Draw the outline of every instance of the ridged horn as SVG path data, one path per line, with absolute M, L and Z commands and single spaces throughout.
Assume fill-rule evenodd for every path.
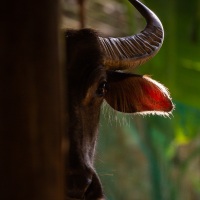
M 139 33 L 135 35 L 124 37 L 120 37 L 116 38 L 110 37 L 102 38 L 104 37 L 99 37 L 100 46 L 103 53 L 103 64 L 107 69 L 118 70 L 123 70 L 132 69 L 146 62 L 154 56 L 158 52 L 162 45 L 164 37 L 164 32 L 162 24 L 157 16 L 148 8 L 143 4 L 137 0 L 129 0 L 133 6 L 137 9 L 146 20 L 147 24 L 144 30 Z

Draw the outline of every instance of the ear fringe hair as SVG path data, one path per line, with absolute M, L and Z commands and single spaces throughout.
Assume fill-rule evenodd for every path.
M 120 112 L 114 109 L 104 100 L 102 106 L 102 112 L 101 112 L 103 116 L 107 121 L 109 125 L 114 126 L 118 126 L 118 125 L 123 127 L 124 126 L 130 126 L 130 121 L 134 116 L 134 114 L 129 114 L 131 113 L 127 114 L 129 113 Z M 127 117 L 128 115 L 128 119 Z
M 128 116 L 132 117 L 136 115 L 139 116 L 145 116 L 143 117 L 150 116 L 156 116 L 154 115 L 161 116 L 166 118 L 170 118 L 170 120 L 172 116 L 173 118 L 173 113 L 171 113 L 175 110 L 175 106 L 174 104 L 173 110 L 169 112 L 157 111 L 146 111 L 131 113 L 126 113 L 118 111 L 112 108 L 106 101 L 105 99 L 102 105 L 102 112 L 104 117 L 108 119 L 108 121 L 112 126 L 112 122 L 115 121 L 117 122 L 118 120 L 118 116 L 117 118 L 118 113 L 123 113 L 124 116 Z M 167 87 L 166 89 L 163 85 L 160 86 L 163 86 L 167 91 Z
M 170 94 L 168 88 L 167 88 L 163 85 L 157 81 L 156 81 L 153 79 L 148 75 L 144 75 L 143 78 L 144 78 L 150 82 L 151 82 L 159 88 L 170 100 L 172 100 L 170 96 Z

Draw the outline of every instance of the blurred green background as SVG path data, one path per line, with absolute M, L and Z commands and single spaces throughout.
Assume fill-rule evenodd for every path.
M 138 69 L 139 73 L 152 75 L 152 77 L 165 85 L 169 90 L 176 108 L 170 118 L 166 118 L 158 116 L 129 116 L 114 112 L 105 112 L 103 108 L 100 124 L 100 132 L 96 160 L 96 167 L 103 184 L 107 199 L 110 200 L 200 200 L 200 0 L 192 0 L 188 1 L 178 0 L 143 0 L 143 2 L 157 14 L 163 24 L 165 32 L 165 38 L 163 46 L 158 54 L 149 62 Z M 88 0 L 86 4 L 86 21 L 87 27 L 91 27 L 106 35 L 113 36 L 123 36 L 132 34 L 142 30 L 145 26 L 145 22 L 138 12 L 133 8 L 127 0 Z M 66 12 L 61 26 L 69 28 L 78 28 L 77 5 L 73 0 L 65 0 L 63 6 Z

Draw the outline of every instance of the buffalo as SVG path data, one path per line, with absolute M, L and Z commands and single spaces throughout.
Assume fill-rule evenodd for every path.
M 103 101 L 105 100 L 114 110 L 125 113 L 134 113 L 168 115 L 172 112 L 174 106 L 168 91 L 162 84 L 145 75 L 134 74 L 134 69 L 154 57 L 161 47 L 164 39 L 164 33 L 162 25 L 157 16 L 147 7 L 137 0 L 129 0 L 132 5 L 138 10 L 145 19 L 147 24 L 143 31 L 137 34 L 125 37 L 120 37 L 116 38 L 110 37 L 101 37 L 94 29 L 68 30 L 65 31 L 65 36 L 67 56 L 67 63 L 69 107 L 69 118 L 68 137 L 70 143 L 66 174 L 67 186 L 66 199 L 69 200 L 103 200 L 105 198 L 100 181 L 94 167 L 95 148 L 97 141 L 100 110 Z

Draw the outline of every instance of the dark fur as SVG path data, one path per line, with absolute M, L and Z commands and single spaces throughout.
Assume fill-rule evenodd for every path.
M 100 108 L 104 98 L 109 103 L 111 107 L 120 112 L 133 113 L 141 113 L 145 114 L 149 113 L 156 114 L 168 115 L 173 108 L 173 105 L 167 89 L 162 85 L 149 77 L 116 71 L 108 71 L 103 64 L 102 54 L 99 43 L 98 37 L 94 30 L 84 29 L 79 31 L 70 30 L 66 32 L 67 60 L 69 101 L 69 137 L 70 143 L 67 175 L 67 187 L 68 191 L 67 195 L 67 199 L 76 199 L 97 200 L 104 199 L 101 184 L 93 166 L 96 142 L 98 133 L 98 125 L 100 112 Z M 107 81 L 109 87 L 105 87 Z
M 73 198 L 81 199 L 84 198 L 90 200 L 94 199 L 94 200 L 102 198 L 103 194 L 100 182 L 94 169 L 93 164 L 98 127 L 100 111 L 100 107 L 104 97 L 99 97 L 96 92 L 102 81 L 106 80 L 106 73 L 101 64 L 101 54 L 98 43 L 96 33 L 93 31 L 88 29 L 84 29 L 79 31 L 75 31 L 71 30 L 66 32 L 67 58 L 67 66 L 69 77 L 68 76 L 69 84 L 69 117 L 70 115 L 69 124 L 69 138 L 70 142 L 69 155 L 69 168 L 67 174 L 68 185 L 67 183 L 68 191 L 67 196 Z

